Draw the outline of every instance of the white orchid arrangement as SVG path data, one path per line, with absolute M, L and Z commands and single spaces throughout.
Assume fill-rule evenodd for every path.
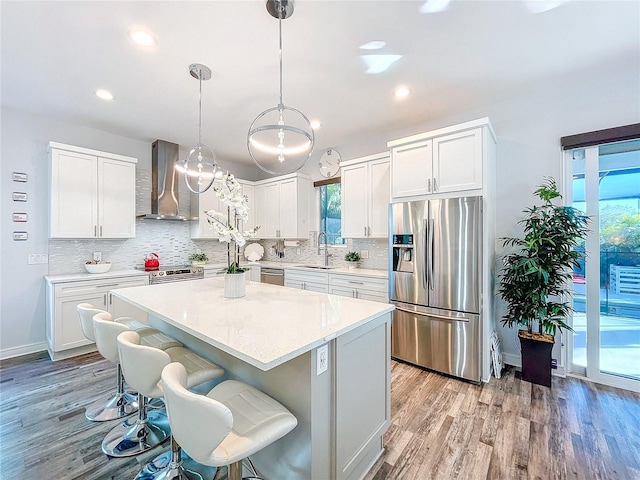
M 219 236 L 219 241 L 228 243 L 228 266 L 225 272 L 232 273 L 244 272 L 246 269 L 239 266 L 240 248 L 246 244 L 247 240 L 254 237 L 259 227 L 255 227 L 249 230 L 242 231 L 239 229 L 240 221 L 247 221 L 249 212 L 248 198 L 242 192 L 242 188 L 241 184 L 237 182 L 233 175 L 227 172 L 221 179 L 221 186 L 212 188 L 220 201 L 227 206 L 227 212 L 225 213 L 212 210 L 205 211 L 209 225 L 216 231 Z M 231 259 L 230 246 L 231 242 L 235 242 L 234 255 L 233 263 Z

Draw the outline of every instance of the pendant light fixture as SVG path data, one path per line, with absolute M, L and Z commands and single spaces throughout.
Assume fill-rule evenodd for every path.
M 294 6 L 293 0 L 266 0 L 266 8 L 270 15 L 279 20 L 279 102 L 277 106 L 264 111 L 256 117 L 249 129 L 247 143 L 250 156 L 259 168 L 268 173 L 278 175 L 295 172 L 303 166 L 312 153 L 315 141 L 314 133 L 309 120 L 303 113 L 296 109 L 283 105 L 282 94 L 282 20 L 288 18 L 293 14 Z
M 178 161 L 175 166 L 176 170 L 183 173 L 188 189 L 195 194 L 200 194 L 206 192 L 212 185 L 215 179 L 222 177 L 222 171 L 218 169 L 217 164 L 216 157 L 212 149 L 201 142 L 202 108 L 202 81 L 208 81 L 211 77 L 211 69 L 204 65 L 195 63 L 189 66 L 190 75 L 199 80 L 199 109 L 198 132 L 198 142 L 190 151 L 187 159 Z

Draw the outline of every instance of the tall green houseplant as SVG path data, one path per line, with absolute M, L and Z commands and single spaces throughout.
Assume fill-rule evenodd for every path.
M 523 226 L 524 238 L 515 237 L 503 238 L 503 246 L 516 248 L 514 252 L 504 256 L 498 292 L 507 304 L 507 311 L 500 321 L 510 328 L 517 324 L 527 328 L 518 332 L 522 342 L 523 337 L 549 343 L 549 385 L 551 365 L 551 349 L 556 331 L 564 329 L 573 330 L 565 321 L 573 308 L 566 299 L 571 293 L 573 268 L 579 268 L 580 252 L 575 248 L 583 242 L 588 230 L 589 219 L 580 211 L 570 206 L 557 205 L 553 202 L 561 199 L 555 180 L 548 176 L 534 193 L 543 203 L 523 210 L 525 217 L 518 223 Z M 523 370 L 526 361 L 523 348 Z

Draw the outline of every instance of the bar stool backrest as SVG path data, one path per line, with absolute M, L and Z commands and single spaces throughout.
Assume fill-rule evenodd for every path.
M 230 433 L 233 425 L 233 416 L 228 407 L 216 400 L 200 394 L 195 394 L 186 389 L 187 381 L 187 374 L 185 368 L 182 364 L 175 362 L 165 367 L 162 373 L 162 381 L 165 402 L 172 430 L 172 434 L 176 440 L 191 458 L 204 465 L 216 465 L 220 462 L 212 461 L 213 453 L 220 444 Z M 220 458 L 222 452 L 216 452 L 216 458 Z
M 95 342 L 95 335 L 93 322 L 93 318 L 96 314 L 101 313 L 106 313 L 111 319 L 111 315 L 107 312 L 103 310 L 95 308 L 92 304 L 86 303 L 81 303 L 77 305 L 77 310 L 80 320 L 81 327 L 84 335 L 89 341 Z
M 160 384 L 162 369 L 171 362 L 170 357 L 165 351 L 152 347 L 140 345 L 140 335 L 134 331 L 128 330 L 117 336 L 117 345 L 121 364 L 125 379 L 130 386 L 145 396 L 153 398 L 159 398 L 163 397 L 163 392 Z

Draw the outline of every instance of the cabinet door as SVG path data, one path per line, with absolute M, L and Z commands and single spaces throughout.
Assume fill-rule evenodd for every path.
M 392 151 L 392 175 L 392 197 L 397 198 L 428 194 L 432 192 L 430 186 L 432 175 L 432 140 L 415 143 L 394 148 Z
M 254 186 L 242 184 L 242 192 L 247 198 L 249 209 L 248 219 L 243 225 L 243 230 L 251 230 L 257 225 L 256 221 L 255 200 L 255 190 Z
M 373 161 L 369 163 L 369 224 L 368 233 L 369 237 L 386 238 L 388 234 L 390 191 L 390 163 L 387 159 L 386 160 Z
M 279 236 L 283 238 L 296 238 L 298 235 L 298 211 L 297 182 L 296 178 L 280 182 L 279 205 Z
M 255 220 L 256 225 L 259 226 L 256 238 L 266 238 L 266 227 L 265 223 L 266 213 L 266 189 L 264 185 L 259 185 L 254 187 L 254 198 Z
M 480 128 L 435 138 L 433 142 L 434 146 L 433 154 L 434 158 L 433 176 L 434 180 L 434 193 L 442 193 L 478 189 L 482 188 L 482 137 Z
M 305 290 L 321 293 L 329 293 L 329 289 L 328 285 L 324 284 L 306 283 L 304 283 L 303 288 Z
M 50 220 L 49 238 L 96 238 L 98 230 L 98 207 L 97 160 L 95 156 L 58 150 L 51 151 Z
M 251 266 L 250 268 L 249 277 L 250 281 L 259 282 L 261 282 L 261 267 L 257 266 Z
M 268 184 L 264 186 L 264 210 L 265 214 L 263 226 L 261 228 L 263 231 L 262 238 L 276 238 L 280 229 L 280 186 L 277 182 L 273 184 Z
M 342 168 L 341 173 L 341 184 L 342 206 L 341 220 L 342 224 L 342 237 L 347 238 L 363 238 L 367 236 L 367 200 L 368 192 L 367 178 L 368 166 L 366 162 L 361 163 Z
M 90 303 L 96 308 L 107 310 L 106 303 L 106 293 L 102 292 L 96 292 L 91 294 L 84 294 L 65 297 L 55 299 L 54 306 L 54 340 L 53 350 L 56 352 L 92 344 L 83 334 L 77 310 L 77 305 L 81 303 Z
M 99 220 L 98 237 L 103 238 L 135 238 L 135 219 L 136 215 L 135 204 L 135 164 L 103 158 L 98 158 L 98 216 Z
M 378 292 L 357 289 L 355 294 L 356 298 L 366 300 L 375 301 L 383 303 L 388 303 L 388 299 L 387 296 Z
M 285 280 L 285 282 L 284 286 L 286 287 L 299 289 L 303 289 L 303 282 L 298 280 Z
M 204 193 L 198 195 L 198 198 L 191 197 L 193 201 L 198 201 L 198 211 L 193 213 L 198 215 L 198 219 L 197 224 L 195 220 L 191 226 L 191 238 L 205 239 L 208 238 L 218 238 L 218 235 L 214 229 L 209 225 L 207 215 L 203 212 L 211 210 L 226 214 L 226 208 L 227 207 L 220 203 L 212 187 Z M 222 207 L 225 207 L 224 213 Z

